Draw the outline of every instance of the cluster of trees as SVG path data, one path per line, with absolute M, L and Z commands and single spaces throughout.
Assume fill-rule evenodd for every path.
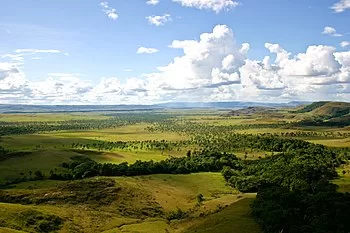
M 219 151 L 230 151 L 251 149 L 255 149 L 263 151 L 276 152 L 292 151 L 297 150 L 302 150 L 307 148 L 312 144 L 302 140 L 293 139 L 289 138 L 282 138 L 277 136 L 271 135 L 266 136 L 249 134 L 229 133 L 219 133 L 217 134 L 197 135 L 192 139 L 194 143 L 204 148 L 208 148 L 215 149 Z
M 224 168 L 222 171 L 224 178 L 233 186 L 244 192 L 257 192 L 260 187 L 273 184 L 285 187 L 291 190 L 303 190 L 312 191 L 317 185 L 319 181 L 324 179 L 329 180 L 335 178 L 337 175 L 335 168 L 339 166 L 342 162 L 335 152 L 320 145 L 309 144 L 309 146 L 300 150 L 291 150 L 287 152 L 283 152 L 263 159 L 252 161 L 245 161 L 246 166 L 240 171 L 234 170 L 230 168 Z
M 184 120 L 176 120 L 172 119 L 170 120 L 166 120 L 159 122 L 154 123 L 154 125 L 146 128 L 151 132 L 175 132 L 180 134 L 189 135 L 194 135 L 213 134 L 227 132 L 232 132 L 236 130 L 256 129 L 265 128 L 278 128 L 283 127 L 287 125 L 286 123 L 274 124 L 253 124 L 231 125 L 214 125 L 202 123 L 197 123 L 192 121 Z
M 199 172 L 209 172 L 220 171 L 225 167 L 229 167 L 235 170 L 241 170 L 243 165 L 241 160 L 240 160 L 233 154 L 210 151 L 201 151 L 194 154 L 187 153 L 187 157 L 175 158 L 170 158 L 159 162 L 149 161 L 137 161 L 133 164 L 129 164 L 126 162 L 118 164 L 104 163 L 98 163 L 86 157 L 78 156 L 71 158 L 75 161 L 71 163 L 63 163 L 62 167 L 67 168 L 71 173 L 73 179 L 79 179 L 96 176 L 132 176 L 154 174 L 185 174 Z M 52 174 L 51 178 L 63 179 L 64 177 L 56 174 Z M 64 178 L 70 178 L 66 174 Z
M 175 141 L 173 142 L 165 140 L 147 140 L 145 141 L 114 141 L 116 142 L 101 141 L 93 143 L 86 143 L 88 144 L 80 143 L 72 143 L 71 147 L 77 149 L 98 149 L 99 151 L 104 150 L 111 150 L 115 149 L 128 150 L 163 150 L 161 151 L 168 150 L 176 150 L 180 151 L 183 147 L 189 146 L 191 144 L 190 141 L 183 140 L 181 141 Z
M 288 149 L 276 155 L 254 161 L 245 161 L 245 166 L 240 170 L 238 170 L 226 167 L 222 170 L 222 174 L 229 184 L 243 192 L 257 192 L 257 197 L 253 205 L 253 215 L 262 228 L 263 232 L 270 233 L 278 233 L 282 232 L 291 233 L 309 233 L 313 232 L 326 233 L 333 232 L 337 233 L 350 232 L 350 224 L 348 220 L 350 216 L 350 195 L 338 193 L 335 185 L 330 183 L 330 180 L 337 177 L 336 168 L 343 162 L 336 152 L 323 146 L 309 143 L 305 144 L 293 144 L 289 145 L 288 141 L 284 141 L 288 146 L 281 147 Z
M 326 131 L 322 132 L 312 131 L 292 131 L 290 132 L 269 133 L 261 133 L 258 135 L 265 136 L 274 136 L 289 137 L 287 138 L 294 137 L 316 137 L 335 138 L 343 138 L 350 137 L 350 133 L 344 132 L 334 132 Z
M 333 185 L 325 182 L 319 184 L 314 192 L 309 192 L 301 190 L 291 190 L 285 187 L 277 186 L 272 186 L 259 190 L 257 197 L 253 205 L 253 215 L 261 227 L 264 232 L 273 233 L 278 233 L 282 232 L 287 233 L 342 233 L 350 232 L 350 193 L 338 193 Z
M 349 126 L 350 124 L 350 120 L 349 122 L 350 117 L 349 116 L 338 119 L 326 120 L 325 120 L 322 118 L 317 118 L 305 119 L 301 121 L 295 123 L 291 126 L 298 127 L 312 126 L 329 127 L 340 127 L 338 128 Z

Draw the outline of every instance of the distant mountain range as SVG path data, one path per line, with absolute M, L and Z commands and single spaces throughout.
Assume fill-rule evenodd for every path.
M 311 103 L 312 102 L 298 101 L 292 101 L 294 102 L 282 103 L 242 102 L 179 102 L 167 103 L 148 105 L 0 105 L 0 113 L 23 113 L 66 112 L 87 112 L 110 111 L 147 111 L 161 109 L 194 109 L 198 108 L 227 109 L 233 109 L 251 107 L 294 107 Z

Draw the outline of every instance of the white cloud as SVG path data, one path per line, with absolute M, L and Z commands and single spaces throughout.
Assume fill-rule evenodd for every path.
M 158 49 L 154 48 L 139 47 L 137 50 L 137 53 L 140 54 L 152 54 L 158 52 Z
M 152 16 L 147 16 L 146 18 L 151 25 L 160 26 L 164 25 L 167 21 L 168 22 L 172 20 L 171 17 L 171 15 L 169 14 L 165 14 L 161 16 L 154 15 Z
M 218 13 L 223 10 L 229 10 L 238 6 L 240 3 L 236 1 L 230 0 L 174 0 L 172 1 L 177 2 L 181 4 L 182 6 L 187 7 L 191 7 L 199 9 L 202 9 L 211 10 L 217 13 Z
M 5 58 L 7 58 L 12 61 L 15 62 L 22 62 L 24 59 L 23 54 L 4 54 L 6 55 L 1 55 L 0 57 L 3 58 L 7 59 Z
M 91 91 L 93 87 L 90 81 L 84 80 L 72 75 L 68 76 L 56 77 L 49 77 L 43 81 L 30 82 L 28 85 L 30 87 L 32 94 L 36 100 L 44 100 L 52 102 L 61 102 L 61 103 L 79 100 L 81 100 L 83 95 Z
M 161 1 L 157 0 L 148 0 L 146 3 L 146 4 L 151 5 L 156 5 Z
M 65 53 L 59 50 L 55 49 L 17 49 L 11 54 L 6 54 L 0 55 L 0 58 L 7 59 L 11 61 L 13 63 L 19 64 L 23 64 L 24 61 L 27 56 L 32 60 L 39 60 L 43 58 L 39 56 L 30 57 L 37 54 L 62 54 L 67 55 L 67 53 Z
M 12 101 L 16 102 L 17 99 L 22 97 L 26 92 L 26 88 L 28 81 L 27 81 L 23 72 L 13 64 L 4 62 L 0 62 L 0 102 L 5 103 Z
M 342 41 L 340 44 L 340 46 L 344 48 L 349 46 L 350 44 L 350 42 L 348 41 Z
M 101 8 L 102 6 L 102 11 L 106 14 L 109 19 L 116 20 L 119 16 L 114 8 L 110 7 L 108 2 L 106 1 L 104 1 L 100 3 Z
M 177 40 L 173 41 L 170 47 L 183 50 L 184 55 L 180 57 L 175 57 L 171 63 L 163 67 L 158 67 L 158 72 L 146 75 L 150 82 L 151 87 L 157 89 L 169 90 L 192 89 L 207 87 L 213 87 L 221 83 L 225 84 L 230 84 L 239 82 L 238 68 L 243 65 L 247 50 L 247 44 L 240 46 L 235 45 L 233 32 L 225 25 L 217 25 L 211 33 L 204 33 L 200 35 L 200 41 L 191 40 L 179 41 Z
M 323 29 L 325 30 L 321 33 L 324 34 L 336 37 L 340 37 L 343 35 L 338 33 L 337 33 L 336 29 L 333 28 L 329 26 L 327 26 Z
M 44 53 L 63 53 L 59 50 L 53 49 L 18 49 L 14 51 L 16 52 L 14 53 L 25 53 L 29 54 Z
M 144 74 L 140 77 L 131 77 L 124 80 L 114 77 L 106 77 L 95 83 L 80 73 L 49 73 L 46 79 L 39 81 L 29 81 L 16 61 L 8 62 L 0 62 L 0 103 L 73 104 L 134 104 L 138 103 L 148 104 L 157 102 L 172 101 L 272 101 L 277 102 L 295 100 L 350 100 L 350 51 L 337 51 L 334 47 L 322 45 L 311 45 L 304 51 L 297 54 L 292 54 L 278 44 L 266 43 L 265 46 L 270 53 L 261 60 L 252 60 L 247 58 L 247 54 L 250 48 L 249 44 L 236 44 L 233 31 L 225 25 L 216 25 L 212 32 L 201 34 L 198 40 L 174 40 L 169 47 L 175 49 L 180 49 L 183 54 L 175 58 L 167 65 L 158 67 L 156 72 Z M 152 48 L 144 48 L 145 51 Z
M 265 46 L 272 53 L 276 53 L 276 64 L 280 70 L 283 75 L 294 76 L 310 76 L 331 75 L 339 71 L 340 65 L 335 59 L 334 55 L 335 49 L 334 47 L 320 45 L 316 46 L 308 46 L 306 53 L 298 53 L 295 57 L 290 59 L 290 54 L 277 44 L 266 43 Z
M 334 4 L 331 8 L 334 12 L 339 13 L 343 12 L 348 9 L 350 9 L 350 0 L 340 0 L 340 1 Z

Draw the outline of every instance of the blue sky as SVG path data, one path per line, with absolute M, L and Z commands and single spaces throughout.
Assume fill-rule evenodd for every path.
M 350 100 L 350 56 L 349 52 L 350 30 L 350 0 L 344 0 L 270 0 L 266 1 L 248 0 L 161 0 L 157 1 L 137 0 L 111 0 L 107 1 L 89 0 L 63 0 L 57 1 L 35 0 L 1 0 L 0 7 L 0 103 L 14 103 L 55 104 L 104 103 L 108 104 L 165 102 L 174 101 L 228 101 L 245 100 L 277 102 L 295 100 Z M 208 33 L 210 38 L 202 39 L 202 33 Z M 248 44 L 249 49 L 240 50 Z

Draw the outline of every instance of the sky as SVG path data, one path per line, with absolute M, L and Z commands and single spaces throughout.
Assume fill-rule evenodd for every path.
M 201 102 L 234 101 L 275 102 L 332 100 L 337 101 L 350 101 L 350 0 L 144 0 L 4 0 L 0 0 L 0 104 L 148 104 L 170 102 Z

